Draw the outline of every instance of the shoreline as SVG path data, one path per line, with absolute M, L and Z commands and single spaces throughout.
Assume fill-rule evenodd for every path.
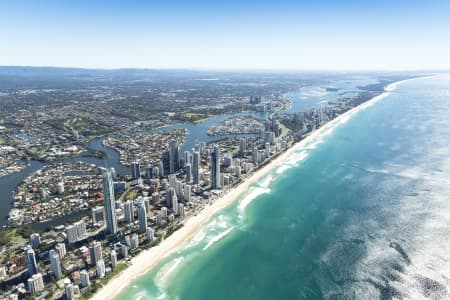
M 252 185 L 291 156 L 290 155 L 303 147 L 321 134 L 337 125 L 346 121 L 354 114 L 374 104 L 386 96 L 396 88 L 400 84 L 417 78 L 413 78 L 394 82 L 386 86 L 382 93 L 355 107 L 354 107 L 318 128 L 277 156 L 267 164 L 258 169 L 240 184 L 230 190 L 224 195 L 213 203 L 207 206 L 195 216 L 191 217 L 185 222 L 183 227 L 179 229 L 158 245 L 154 247 L 144 250 L 131 260 L 131 265 L 113 278 L 104 286 L 97 291 L 91 298 L 95 300 L 108 299 L 114 298 L 135 279 L 147 273 L 151 270 L 166 257 L 172 254 L 196 233 L 207 222 L 218 212 L 238 200 Z

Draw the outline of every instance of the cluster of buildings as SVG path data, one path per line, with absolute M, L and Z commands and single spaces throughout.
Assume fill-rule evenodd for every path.
M 75 163 L 69 162 L 64 163 L 48 165 L 42 169 L 26 178 L 18 187 L 14 197 L 13 207 L 10 214 L 8 222 L 9 226 L 15 226 L 19 225 L 45 221 L 68 215 L 74 212 L 86 209 L 102 199 L 100 194 L 101 190 L 100 180 L 101 176 L 101 169 L 97 166 L 80 162 Z
M 258 118 L 247 115 L 232 117 L 222 121 L 216 124 L 209 128 L 207 134 L 211 136 L 222 135 L 250 134 L 258 134 L 262 130 L 264 130 L 264 121 Z
M 69 299 L 94 292 L 98 283 L 121 266 L 125 266 L 130 257 L 138 254 L 141 250 L 152 246 L 181 226 L 186 218 L 196 214 L 230 188 L 240 182 L 256 167 L 289 146 L 293 139 L 288 135 L 281 135 L 277 122 L 274 120 L 265 125 L 267 130 L 254 137 L 226 140 L 213 144 L 201 143 L 181 154 L 179 140 L 171 139 L 163 150 L 157 163 L 142 165 L 136 161 L 131 163 L 130 178 L 118 193 L 118 178 L 113 169 L 107 169 L 97 176 L 101 176 L 101 186 L 96 178 L 96 187 L 100 186 L 102 201 L 90 206 L 91 215 L 64 226 L 58 226 L 55 240 L 42 243 L 40 234 L 34 233 L 24 251 L 26 269 L 23 274 L 26 278 L 26 284 L 21 290 L 19 284 L 11 290 L 11 294 L 41 296 L 50 293 Z M 58 185 L 57 179 L 50 190 L 60 195 L 68 190 L 67 184 Z M 37 192 L 41 198 L 49 195 Z
M 160 154 L 165 148 L 169 141 L 176 140 L 180 145 L 184 142 L 186 131 L 185 129 L 175 129 L 170 131 L 150 131 L 152 132 L 145 131 L 131 132 L 127 134 L 124 134 L 119 137 L 113 137 L 107 138 L 104 142 L 106 145 L 117 150 L 120 154 L 120 162 L 124 165 L 130 165 L 130 162 L 138 161 L 142 163 L 145 162 L 155 162 L 159 160 Z

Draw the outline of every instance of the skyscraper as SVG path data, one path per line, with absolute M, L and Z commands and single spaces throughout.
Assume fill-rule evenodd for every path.
M 102 247 L 100 242 L 98 241 L 93 241 L 90 247 L 89 248 L 90 257 L 91 261 L 91 264 L 95 265 L 99 260 L 102 260 Z
M 179 152 L 179 148 L 177 140 L 172 140 L 170 144 L 170 151 L 169 155 L 170 155 L 169 173 L 171 174 L 179 170 L 180 163 Z
M 161 165 L 161 176 L 167 176 L 169 173 L 170 175 L 170 161 L 171 157 L 170 152 L 168 149 L 166 149 L 162 152 Z
M 111 264 L 112 269 L 115 269 L 117 265 L 117 254 L 115 250 L 112 250 L 110 254 Z
M 151 227 L 147 227 L 147 232 L 146 230 L 147 236 L 148 241 L 153 241 L 154 237 L 154 231 Z
M 147 211 L 145 205 L 143 201 L 142 200 L 139 204 L 138 210 L 139 228 L 139 232 L 141 233 L 145 233 L 147 228 Z
M 129 200 L 128 201 L 124 203 L 124 213 L 125 219 L 127 223 L 131 223 L 134 222 L 134 213 L 133 202 Z
M 110 234 L 116 234 L 118 230 L 117 223 L 115 203 L 114 189 L 112 177 L 110 170 L 106 170 L 103 175 L 103 185 L 104 201 L 106 221 L 106 232 Z
M 32 275 L 28 280 L 28 286 L 29 290 L 32 295 L 44 290 L 44 285 L 43 278 L 41 273 L 39 273 Z
M 90 285 L 90 281 L 89 274 L 84 268 L 81 272 L 80 270 L 80 286 L 84 288 L 89 286 Z
M 140 178 L 140 166 L 139 162 L 136 161 L 131 163 L 131 171 L 132 179 L 136 179 Z
M 211 188 L 214 189 L 219 189 L 221 188 L 220 181 L 220 153 L 219 146 L 215 145 L 211 154 Z
M 186 170 L 186 182 L 189 183 L 192 181 L 192 167 L 191 163 L 187 163 L 185 166 Z
M 198 184 L 199 182 L 199 178 L 200 160 L 200 154 L 198 151 L 194 151 L 193 156 L 192 174 L 194 184 Z
M 64 282 L 64 290 L 65 298 L 68 300 L 70 300 L 74 299 L 74 290 L 73 285 L 70 280 L 71 279 L 66 279 Z
M 174 188 L 170 187 L 167 194 L 167 206 L 172 209 L 175 214 L 177 213 L 178 205 L 178 199 Z
M 39 233 L 35 233 L 31 234 L 30 238 L 30 242 L 33 249 L 34 249 L 38 248 L 41 243 L 41 241 Z
M 153 168 L 152 164 L 148 164 L 145 169 L 145 178 L 149 180 L 153 178 Z
M 241 157 L 241 158 L 245 156 L 247 149 L 246 141 L 245 138 L 241 138 L 240 140 L 239 151 L 239 157 Z
M 103 260 L 104 259 L 101 259 L 97 261 L 96 264 L 97 277 L 100 278 L 104 278 L 104 277 L 106 273 L 106 269 L 105 264 Z
M 32 246 L 27 246 L 26 250 L 25 251 L 25 255 L 27 267 L 28 272 L 30 276 L 39 273 L 34 250 L 30 247 Z
M 50 261 L 51 265 L 51 269 L 52 271 L 54 276 L 58 279 L 60 279 L 62 276 L 62 272 L 60 258 L 58 252 L 54 250 L 50 250 L 49 253 Z

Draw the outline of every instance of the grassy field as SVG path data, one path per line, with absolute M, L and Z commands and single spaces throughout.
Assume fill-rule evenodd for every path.
M 55 128 L 71 133 L 73 132 L 77 132 L 81 134 L 86 136 L 101 135 L 109 133 L 114 131 L 114 128 L 105 124 L 97 122 L 93 120 L 86 118 L 71 118 L 67 119 L 58 119 L 47 121 L 47 123 Z
M 196 123 L 196 124 L 204 122 L 209 119 L 215 116 L 213 115 L 208 114 L 190 113 L 185 113 L 184 116 L 186 118 L 191 122 Z
M 4 145 L 5 143 L 5 139 L 4 138 L 0 136 L 0 145 Z

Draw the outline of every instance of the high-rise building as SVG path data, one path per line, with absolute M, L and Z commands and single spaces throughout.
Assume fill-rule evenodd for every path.
M 146 232 L 147 236 L 147 240 L 151 242 L 152 240 L 153 242 L 154 236 L 154 231 L 151 227 L 147 227 Z
M 34 233 L 30 235 L 30 243 L 32 248 L 34 249 L 38 248 L 41 243 L 41 241 L 39 233 Z
M 184 218 L 185 214 L 184 208 L 184 204 L 180 203 L 179 205 L 178 203 L 178 213 L 180 217 L 180 218 Z
M 60 257 L 57 251 L 55 250 L 50 250 L 49 253 L 50 261 L 51 265 L 51 269 L 53 273 L 54 276 L 58 279 L 60 279 L 62 276 L 62 271 L 61 266 Z
M 104 221 L 105 212 L 105 208 L 100 206 L 98 207 L 92 208 L 92 223 L 95 224 L 96 224 L 101 221 Z
M 103 259 L 101 259 L 97 261 L 96 264 L 97 277 L 100 278 L 104 278 L 105 274 L 106 274 L 106 270 L 105 265 Z
M 170 157 L 169 172 L 171 174 L 179 170 L 180 164 L 179 152 L 179 148 L 177 140 L 176 141 L 175 139 L 171 141 L 170 146 L 170 154 L 169 152 Z
M 193 184 L 199 184 L 199 179 L 200 161 L 200 154 L 198 151 L 194 151 L 193 156 L 192 173 Z
M 36 273 L 38 274 L 34 274 L 27 280 L 28 286 L 28 288 L 31 294 L 33 295 L 39 292 L 44 290 L 44 286 L 43 277 L 41 273 Z
M 66 247 L 64 243 L 58 243 L 55 247 L 55 249 L 57 252 L 60 258 L 61 259 L 65 257 L 66 255 Z
M 130 240 L 130 249 L 133 250 L 138 248 L 139 246 L 139 239 L 137 234 L 135 233 L 131 235 Z
M 71 279 L 66 279 L 64 282 L 64 291 L 65 299 L 68 300 L 73 300 L 75 296 L 74 293 L 74 289 L 73 285 L 70 280 Z
M 166 202 L 168 207 L 172 209 L 175 214 L 177 211 L 178 199 L 174 188 L 170 187 L 167 194 L 167 200 Z
M 79 221 L 74 223 L 75 228 L 76 226 L 77 232 L 78 240 L 85 238 L 86 234 L 86 225 L 84 221 L 82 220 Z
M 107 233 L 112 234 L 116 234 L 118 230 L 117 223 L 115 203 L 114 189 L 112 177 L 110 170 L 106 170 L 103 175 L 103 184 L 104 202 L 106 222 L 106 229 Z
M 140 178 L 140 166 L 139 162 L 136 161 L 131 163 L 131 171 L 132 179 L 136 179 Z
M 133 202 L 129 200 L 128 201 L 124 203 L 124 212 L 125 220 L 127 223 L 131 223 L 134 222 L 134 211 Z
M 166 211 L 168 211 L 167 207 L 162 207 L 160 211 L 160 213 L 161 217 L 166 218 L 167 218 L 168 212 Z
M 239 149 L 239 157 L 241 157 L 241 158 L 245 156 L 247 149 L 246 141 L 245 138 L 241 138 L 240 140 Z
M 30 276 L 34 275 L 38 273 L 39 273 L 34 250 L 30 247 L 32 246 L 27 246 L 26 250 L 25 251 L 25 256 L 27 267 L 28 272 Z
M 186 183 L 191 183 L 192 179 L 192 167 L 191 163 L 187 163 L 185 166 L 186 172 Z
M 219 189 L 221 188 L 220 181 L 220 153 L 219 146 L 215 145 L 212 152 L 211 153 L 211 188 L 214 189 Z
M 80 271 L 80 284 L 82 288 L 88 287 L 90 286 L 90 282 L 89 273 L 88 274 L 87 270 L 83 269 L 84 270 Z
M 72 224 L 73 225 L 68 225 L 66 228 L 66 232 L 67 240 L 69 244 L 75 243 L 78 239 L 78 237 L 77 228 Z
M 185 200 L 188 202 L 191 200 L 191 186 L 187 184 L 185 185 L 184 186 L 184 190 L 183 195 Z
M 100 260 L 102 260 L 102 247 L 100 242 L 98 241 L 93 241 L 90 247 L 89 248 L 90 257 L 91 261 L 91 264 L 94 265 Z
M 162 152 L 161 164 L 161 168 L 160 172 L 162 177 L 167 176 L 169 173 L 170 175 L 170 158 L 171 160 L 170 150 L 166 149 Z
M 122 257 L 127 258 L 128 256 L 128 246 L 126 245 L 122 245 L 120 249 L 120 254 L 121 252 Z
M 112 250 L 110 254 L 111 264 L 112 269 L 114 270 L 116 268 L 117 264 L 117 254 L 115 250 Z
M 145 169 L 145 173 L 146 179 L 150 180 L 151 179 L 153 178 L 153 168 L 152 164 L 148 164 Z
M 147 210 L 143 201 L 142 200 L 139 204 L 138 209 L 139 229 L 140 234 L 141 233 L 145 233 L 146 232 L 147 224 Z
M 271 148 L 270 143 L 266 142 L 268 143 L 265 143 L 265 157 L 268 158 L 270 157 L 270 152 Z

